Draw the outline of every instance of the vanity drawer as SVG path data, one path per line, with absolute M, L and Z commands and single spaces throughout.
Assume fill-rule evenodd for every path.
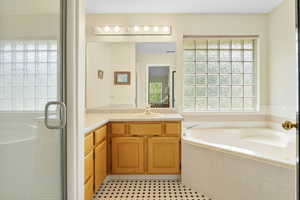
M 97 145 L 106 139 L 107 130 L 107 126 L 106 125 L 102 127 L 95 131 L 95 146 Z
M 128 124 L 128 127 L 129 135 L 140 136 L 158 136 L 162 135 L 163 129 L 162 123 L 160 122 L 132 122 Z
M 115 122 L 111 123 L 111 134 L 114 136 L 121 136 L 126 135 L 126 123 L 120 122 Z
M 94 172 L 94 164 L 93 155 L 93 151 L 92 151 L 85 157 L 84 162 L 84 178 L 85 184 L 89 178 L 93 176 Z
M 175 137 L 180 136 L 181 132 L 181 122 L 165 122 L 165 136 L 173 136 Z
M 85 136 L 84 143 L 84 154 L 85 156 L 90 152 L 93 150 L 93 133 L 91 133 L 93 132 L 89 133 Z

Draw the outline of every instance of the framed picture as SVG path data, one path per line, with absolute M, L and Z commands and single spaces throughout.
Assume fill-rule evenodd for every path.
M 117 85 L 130 85 L 131 78 L 130 76 L 130 72 L 126 72 L 122 71 L 123 72 L 119 71 L 115 71 L 117 72 L 114 72 L 114 84 Z

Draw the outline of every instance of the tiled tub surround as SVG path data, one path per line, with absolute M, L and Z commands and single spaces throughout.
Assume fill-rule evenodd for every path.
M 208 128 L 206 123 L 206 127 L 196 128 L 194 123 L 194 128 L 185 131 L 182 141 L 182 179 L 183 183 L 197 191 L 205 191 L 212 199 L 223 199 L 238 200 L 242 199 L 249 200 L 263 200 L 267 199 L 278 200 L 286 199 L 287 200 L 295 200 L 295 187 L 296 137 L 294 133 L 285 133 L 268 128 Z

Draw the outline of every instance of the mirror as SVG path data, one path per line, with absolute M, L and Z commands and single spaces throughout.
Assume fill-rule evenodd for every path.
M 109 109 L 132 108 L 144 108 L 149 105 L 154 108 L 174 108 L 175 97 L 174 93 L 175 89 L 176 61 L 176 42 L 87 42 L 87 48 L 86 71 L 86 105 L 87 109 Z

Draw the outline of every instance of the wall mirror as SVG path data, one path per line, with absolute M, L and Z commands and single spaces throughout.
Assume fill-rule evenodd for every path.
M 175 42 L 87 42 L 87 48 L 86 71 L 86 105 L 87 109 L 113 109 L 136 108 L 144 108 L 149 105 L 153 108 L 165 108 L 167 109 L 175 107 L 175 93 L 176 67 L 176 46 Z

